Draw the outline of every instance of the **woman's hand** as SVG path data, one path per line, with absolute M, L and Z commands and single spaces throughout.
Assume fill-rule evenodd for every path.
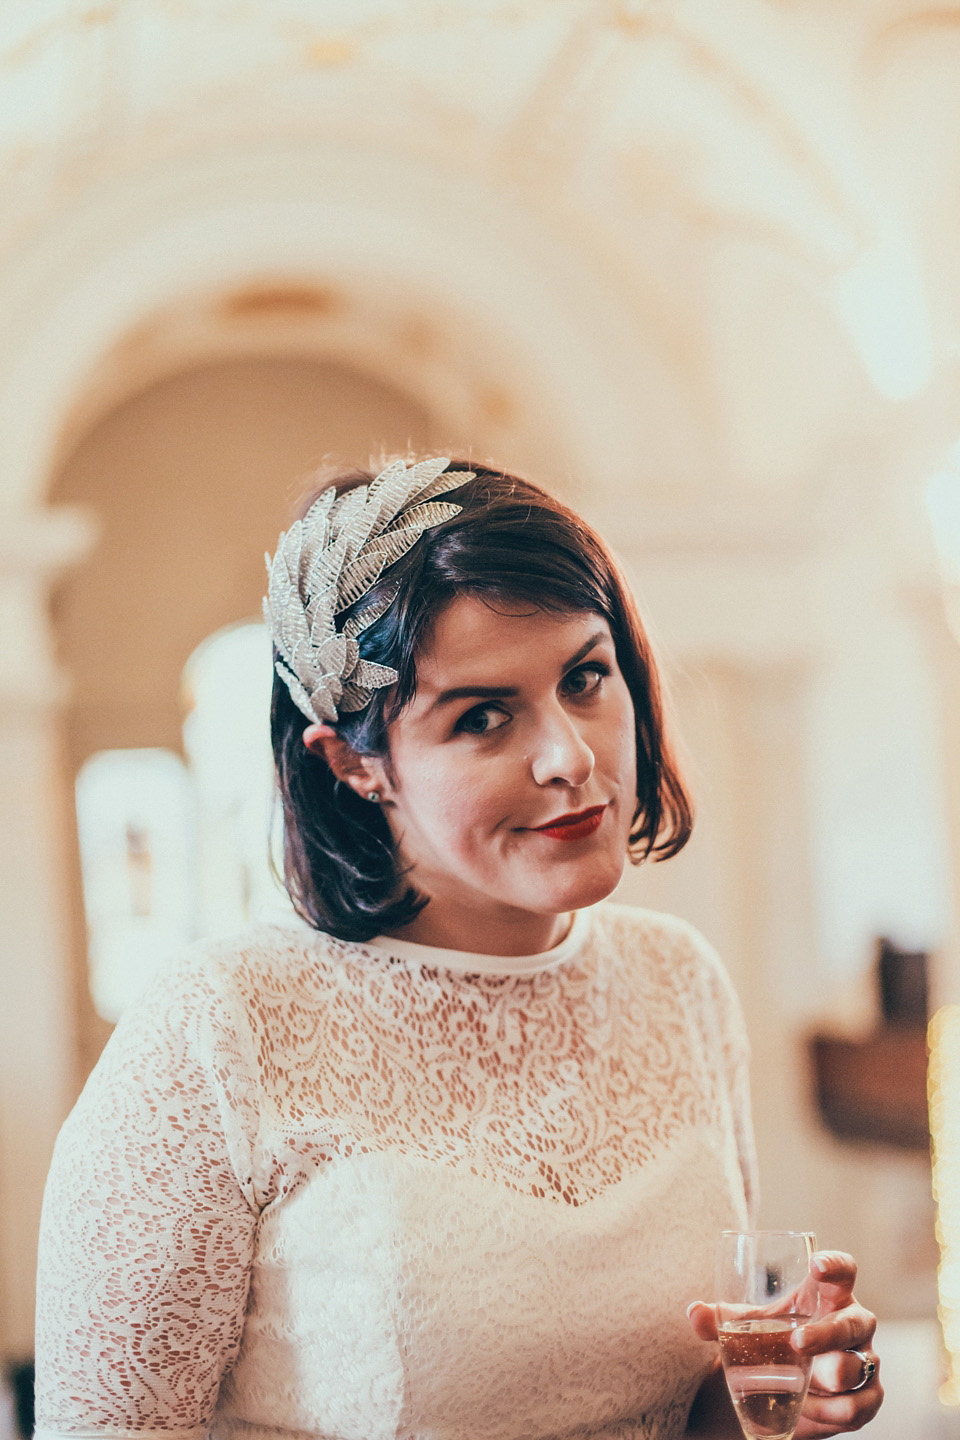
M 879 1362 L 872 1346 L 877 1319 L 856 1302 L 853 1291 L 857 1268 L 852 1257 L 842 1252 L 819 1252 L 811 1262 L 820 1290 L 820 1318 L 805 1325 L 794 1334 L 791 1343 L 802 1353 L 814 1356 L 810 1390 L 796 1431 L 796 1440 L 813 1440 L 859 1429 L 875 1417 L 884 1396 L 878 1373 Z M 717 1339 L 715 1309 L 710 1305 L 695 1301 L 688 1313 L 692 1326 L 702 1340 Z M 876 1369 L 867 1384 L 860 1386 L 872 1363 Z

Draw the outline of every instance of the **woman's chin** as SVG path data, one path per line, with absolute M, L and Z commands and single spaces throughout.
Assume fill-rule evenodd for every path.
M 584 909 L 605 899 L 616 889 L 623 875 L 626 861 L 618 858 L 603 862 L 598 859 L 593 865 L 580 867 L 565 880 L 559 883 L 555 880 L 549 887 L 549 902 L 543 909 L 559 913 Z

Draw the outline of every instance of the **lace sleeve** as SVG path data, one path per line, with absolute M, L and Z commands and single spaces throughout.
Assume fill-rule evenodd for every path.
M 710 1073 L 709 1086 L 723 1095 L 736 1148 L 736 1159 L 742 1180 L 748 1223 L 755 1225 L 759 1203 L 756 1153 L 750 1095 L 750 1047 L 739 999 L 720 956 L 706 938 L 689 923 L 674 917 L 655 916 L 658 925 L 666 925 L 669 938 L 666 953 L 673 955 L 673 981 L 677 988 L 678 1002 L 689 1010 L 694 1031 L 699 1035 L 700 1060 Z
M 749 1224 L 754 1227 L 757 1223 L 759 1200 L 758 1169 L 750 1098 L 749 1047 L 737 999 L 734 994 L 738 1033 L 742 1041 L 729 1056 L 728 1078 L 741 1171 L 743 1177 Z
M 739 999 L 725 967 L 713 947 L 697 931 L 693 931 L 701 957 L 707 963 L 714 1006 L 720 1033 L 727 1090 L 730 1102 L 738 1156 L 743 1182 L 749 1225 L 756 1225 L 759 1203 L 758 1172 L 750 1093 L 750 1047 Z
M 222 1376 L 236 1354 L 242 1329 L 257 1214 L 251 1176 L 258 1093 L 249 1031 L 228 982 L 199 952 L 160 980 L 120 1023 L 58 1139 L 44 1200 L 39 1257 L 37 1332 L 37 1440 L 155 1434 L 178 1440 L 204 1436 Z

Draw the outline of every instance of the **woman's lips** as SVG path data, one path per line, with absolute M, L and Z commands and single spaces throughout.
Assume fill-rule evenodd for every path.
M 572 814 L 560 817 L 541 827 L 535 827 L 535 832 L 557 840 L 576 840 L 584 838 L 594 833 L 601 824 L 607 805 L 600 805 Z

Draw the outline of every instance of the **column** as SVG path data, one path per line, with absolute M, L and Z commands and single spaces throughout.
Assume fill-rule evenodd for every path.
M 36 1239 L 43 1185 L 55 1136 L 73 1097 L 74 1043 L 64 857 L 65 823 L 70 796 L 66 794 L 58 740 L 58 715 L 66 693 L 65 679 L 55 664 L 48 607 L 51 586 L 62 570 L 85 556 L 93 541 L 92 522 L 75 511 L 10 512 L 0 518 L 0 816 L 0 996 L 0 1345 L 0 1359 L 15 1360 L 32 1355 Z

